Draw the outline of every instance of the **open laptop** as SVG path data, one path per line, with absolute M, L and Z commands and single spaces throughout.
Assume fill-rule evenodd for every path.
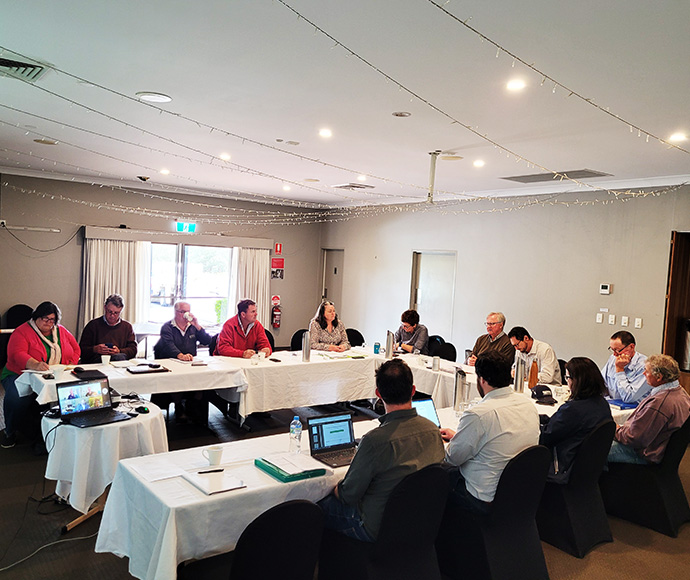
M 441 427 L 433 399 L 427 399 L 412 400 L 412 407 L 416 409 L 418 415 L 429 420 L 439 427 Z
M 130 419 L 131 417 L 112 409 L 112 405 L 107 377 L 97 379 L 73 381 L 60 383 L 56 385 L 59 408 L 62 421 L 78 427 L 86 427 L 111 423 Z
M 351 463 L 356 451 L 352 417 L 348 412 L 330 415 L 308 418 L 307 423 L 311 456 L 331 467 L 341 467 Z

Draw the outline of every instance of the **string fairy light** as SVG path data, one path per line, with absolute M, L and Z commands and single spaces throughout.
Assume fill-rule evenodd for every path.
M 608 108 L 603 107 L 597 103 L 591 98 L 586 97 L 575 90 L 568 87 L 530 63 L 482 33 L 477 29 L 468 24 L 468 20 L 462 20 L 453 14 L 434 0 L 426 0 L 432 5 L 459 24 L 493 46 L 497 48 L 496 58 L 502 52 L 513 58 L 513 68 L 516 61 L 528 68 L 542 77 L 541 85 L 547 80 L 554 83 L 552 92 L 555 93 L 557 87 L 563 89 L 567 92 L 569 97 L 574 96 L 603 113 L 631 127 L 631 133 L 633 128 L 638 129 L 638 136 L 644 133 L 647 137 L 647 142 L 650 137 L 658 141 L 663 144 L 690 155 L 690 151 L 674 143 L 672 143 L 626 120 L 620 116 L 611 112 Z

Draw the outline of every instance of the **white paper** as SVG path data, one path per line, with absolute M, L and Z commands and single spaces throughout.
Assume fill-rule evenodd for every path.
M 266 455 L 261 458 L 279 468 L 285 472 L 291 475 L 313 470 L 326 468 L 326 466 L 309 455 L 303 454 L 294 454 L 285 452 Z

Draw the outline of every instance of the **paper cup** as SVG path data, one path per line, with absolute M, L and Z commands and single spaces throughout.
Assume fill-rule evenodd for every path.
M 112 355 L 101 355 L 101 360 L 103 365 L 108 365 L 110 364 L 111 356 Z

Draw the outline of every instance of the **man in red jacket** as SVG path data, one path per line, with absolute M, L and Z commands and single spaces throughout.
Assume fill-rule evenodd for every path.
M 238 302 L 238 314 L 225 322 L 222 330 L 219 335 L 215 355 L 250 358 L 258 352 L 264 352 L 268 357 L 272 352 L 266 333 L 262 325 L 257 320 L 257 310 L 255 301 L 247 299 Z

